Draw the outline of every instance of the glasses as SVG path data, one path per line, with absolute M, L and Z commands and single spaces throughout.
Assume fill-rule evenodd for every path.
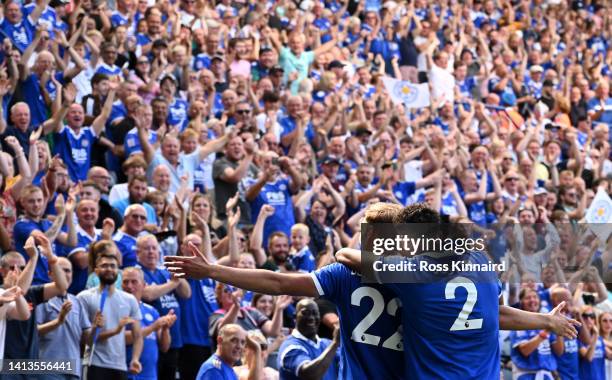
M 133 214 L 130 216 L 134 219 L 137 219 L 146 220 L 146 216 L 143 215 Z
M 596 317 L 594 313 L 584 313 L 583 312 L 582 317 L 585 318 L 595 319 L 595 317 Z
M 138 61 L 138 64 L 149 64 L 149 61 Z
M 507 181 L 517 181 L 520 179 L 516 177 L 510 177 L 512 178 L 507 178 Z
M 249 114 L 250 112 L 250 110 L 237 110 L 236 112 L 239 114 Z
M 20 271 L 23 271 L 25 269 L 25 265 L 18 266 L 16 265 L 12 265 L 7 267 L 10 271 L 14 271 L 17 267 Z
M 574 192 L 570 193 L 567 193 L 567 196 L 574 197 L 578 196 L 577 195 L 577 193 L 573 193 Z

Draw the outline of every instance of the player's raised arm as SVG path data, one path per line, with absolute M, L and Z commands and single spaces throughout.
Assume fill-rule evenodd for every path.
M 582 325 L 577 321 L 563 316 L 562 311 L 565 306 L 565 302 L 562 302 L 549 313 L 547 314 L 530 312 L 507 306 L 500 305 L 499 312 L 499 324 L 501 330 L 529 330 L 544 329 L 553 332 L 558 335 L 572 339 L 577 336 L 576 326 Z
M 193 256 L 168 256 L 164 258 L 166 266 L 171 273 L 196 279 L 211 278 L 217 281 L 251 291 L 273 295 L 285 294 L 295 296 L 317 297 L 319 294 L 312 278 L 309 274 L 296 273 L 286 274 L 274 272 L 267 270 L 234 268 L 210 263 L 194 244 L 189 244 Z

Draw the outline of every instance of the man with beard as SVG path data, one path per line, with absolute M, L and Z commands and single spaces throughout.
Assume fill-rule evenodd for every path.
M 253 377 L 263 365 L 261 357 L 261 346 L 253 340 L 247 336 L 246 332 L 241 326 L 234 324 L 229 324 L 222 327 L 219 332 L 217 339 L 217 351 L 201 366 L 196 378 L 198 380 L 215 380 L 220 379 L 233 380 L 237 380 L 238 378 L 232 367 L 243 357 L 244 348 L 247 343 L 254 352 L 255 363 L 252 364 L 249 371 L 249 378 Z
M 147 194 L 148 188 L 146 178 L 143 176 L 133 176 L 128 183 L 128 197 L 120 200 L 116 202 L 112 205 L 120 214 L 124 214 L 129 205 L 138 204 L 143 206 L 146 212 L 147 222 L 151 224 L 157 224 L 157 218 L 156 213 L 152 206 L 144 202 Z
M 114 254 L 103 252 L 97 258 L 95 264 L 95 272 L 100 280 L 100 286 L 88 289 L 80 293 L 77 298 L 85 310 L 91 324 L 102 326 L 99 330 L 94 352 L 91 358 L 91 347 L 86 351 L 85 360 L 89 363 L 87 380 L 127 379 L 126 350 L 126 341 L 124 331 L 125 326 L 131 324 L 133 348 L 129 369 L 130 373 L 136 374 L 141 371 L 140 357 L 143 346 L 140 324 L 142 317 L 138 303 L 134 296 L 121 290 L 115 288 L 119 267 L 118 259 Z M 102 293 L 107 293 L 103 311 L 100 310 Z
M 296 305 L 296 328 L 280 347 L 278 356 L 279 360 L 278 366 L 281 379 L 292 379 L 313 378 L 329 380 L 337 378 L 339 361 L 338 348 L 340 344 L 340 336 L 338 326 L 334 330 L 333 341 L 319 338 L 317 334 L 320 322 L 319 310 L 317 305 L 312 299 L 303 299 Z

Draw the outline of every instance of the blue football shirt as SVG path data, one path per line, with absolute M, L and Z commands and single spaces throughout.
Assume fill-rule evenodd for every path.
M 404 367 L 400 304 L 399 299 L 387 288 L 378 284 L 361 284 L 361 277 L 343 265 L 337 263 L 333 263 L 312 273 L 312 277 L 320 296 L 336 304 L 340 322 L 341 346 L 340 379 L 400 379 L 404 372 Z
M 457 273 L 449 271 L 428 282 L 424 281 L 409 283 L 390 283 L 385 285 L 397 295 L 401 302 L 404 345 L 405 378 L 414 379 L 488 379 L 499 378 L 500 368 L 500 352 L 498 339 L 499 327 L 499 301 L 500 287 L 494 272 L 487 276 L 482 273 L 464 272 Z M 431 264 L 449 263 L 458 256 L 438 258 L 421 255 L 413 259 L 419 267 L 420 260 Z M 486 258 L 482 255 L 465 253 L 461 259 L 474 263 L 486 263 Z

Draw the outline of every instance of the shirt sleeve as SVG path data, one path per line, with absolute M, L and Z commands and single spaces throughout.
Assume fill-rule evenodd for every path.
M 516 348 L 522 343 L 528 340 L 529 340 L 529 336 L 527 332 L 525 331 L 511 331 L 510 336 L 511 346 L 513 349 Z
M 342 264 L 334 263 L 322 268 L 312 273 L 311 276 L 320 297 L 324 297 L 333 302 L 337 300 L 338 295 L 337 290 L 339 284 L 336 282 L 343 277 L 341 273 L 346 268 Z
M 134 319 L 140 321 L 142 318 L 142 316 L 139 305 L 134 296 L 130 295 L 129 299 L 130 307 L 130 314 L 129 316 Z
M 311 360 L 310 356 L 305 348 L 297 344 L 292 344 L 285 347 L 279 354 L 280 360 L 280 364 L 279 362 L 281 368 L 292 373 L 298 378 L 298 372 L 302 365 Z

